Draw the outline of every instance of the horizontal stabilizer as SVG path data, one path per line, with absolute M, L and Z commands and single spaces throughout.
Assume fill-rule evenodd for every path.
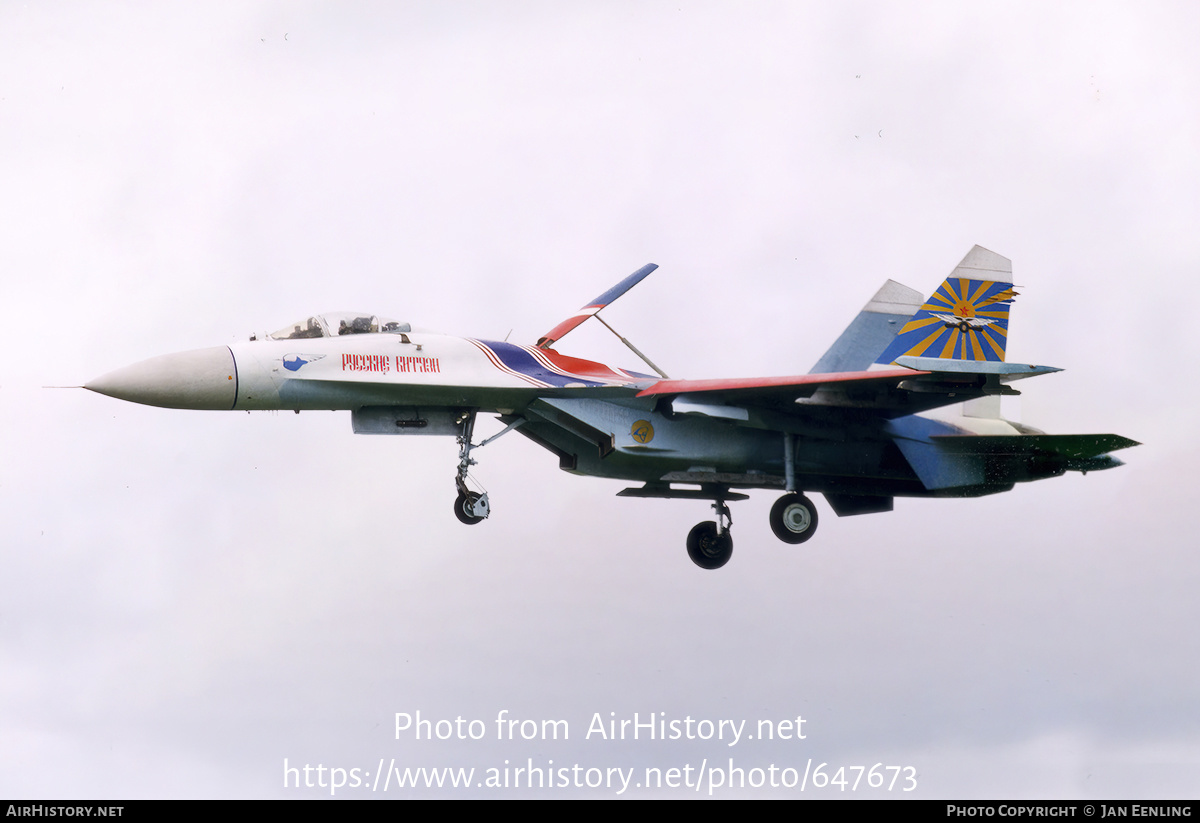
M 896 358 L 896 363 L 908 368 L 936 373 L 947 373 L 981 375 L 997 375 L 1006 381 L 1062 371 L 1062 368 L 982 360 L 961 360 L 945 358 L 906 356 Z
M 1035 454 L 1053 454 L 1072 460 L 1086 460 L 1117 450 L 1141 445 L 1136 441 L 1114 434 L 1073 434 L 1069 435 L 1031 434 L 1027 435 L 934 435 L 931 439 L 941 448 L 955 453 L 988 456 L 1017 456 Z

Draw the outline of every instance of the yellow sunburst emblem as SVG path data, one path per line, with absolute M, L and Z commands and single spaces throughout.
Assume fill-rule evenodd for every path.
M 631 435 L 638 443 L 645 444 L 651 441 L 654 436 L 654 430 L 652 424 L 646 420 L 638 420 L 633 423 L 631 427 Z

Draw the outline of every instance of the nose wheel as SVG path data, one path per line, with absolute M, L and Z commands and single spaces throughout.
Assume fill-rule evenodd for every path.
M 455 515 L 460 522 L 469 525 L 474 525 L 487 518 L 490 512 L 490 507 L 486 493 L 468 492 L 457 495 L 454 506 Z

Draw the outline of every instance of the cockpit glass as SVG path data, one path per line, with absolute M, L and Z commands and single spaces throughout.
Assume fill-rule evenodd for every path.
M 338 312 L 315 316 L 298 321 L 270 334 L 271 339 L 279 340 L 302 339 L 360 334 L 386 333 L 399 334 L 411 331 L 410 324 L 370 314 L 350 312 Z
M 377 320 L 374 316 L 358 315 L 336 316 L 337 324 L 335 334 L 339 336 L 354 334 L 378 333 L 379 329 Z M 326 315 L 330 330 L 334 331 L 334 324 L 330 322 L 334 317 Z
M 273 339 L 279 340 L 319 338 L 327 336 L 318 317 L 311 317 L 298 321 L 268 335 Z

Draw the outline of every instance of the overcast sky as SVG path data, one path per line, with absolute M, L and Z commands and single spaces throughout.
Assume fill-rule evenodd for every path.
M 1194 797 L 1200 782 L 1200 568 L 1193 519 L 1197 442 L 1193 311 L 1198 296 L 1200 11 L 1194 3 L 269 3 L 0 3 L 0 298 L 14 342 L 1 370 L 0 797 L 328 797 L 330 788 L 284 789 L 284 764 L 377 772 L 379 766 L 493 768 L 667 769 L 731 763 L 739 768 L 912 766 L 916 797 Z M 475 454 L 495 513 L 471 529 L 453 518 L 455 445 L 451 439 L 354 437 L 347 413 L 199 413 L 136 406 L 68 387 L 151 355 L 233 342 L 320 310 L 365 309 L 448 333 L 529 342 L 647 261 L 662 267 L 604 315 L 674 378 L 803 374 L 887 277 L 929 294 L 976 242 L 1012 259 L 1021 295 L 1013 306 L 1008 359 L 1067 369 L 1020 385 L 1019 419 L 1053 433 L 1114 432 L 1143 442 L 1118 470 L 1041 481 L 989 499 L 897 501 L 894 513 L 838 519 L 819 496 L 820 533 L 803 547 L 780 544 L 768 529 L 769 491 L 734 506 L 734 559 L 718 573 L 697 570 L 683 548 L 688 529 L 712 515 L 705 502 L 616 499 L 624 483 L 571 476 L 528 439 L 509 436 Z M 669 720 L 804 720 L 805 740 L 607 741 L 586 734 L 592 718 L 633 718 Z M 483 740 L 396 740 L 396 712 L 486 722 Z M 569 721 L 569 741 L 495 740 L 499 715 Z M 560 351 L 640 367 L 619 345 L 585 326 Z M 338 797 L 518 796 L 518 789 L 382 791 L 343 788 Z M 719 789 L 716 796 L 831 796 L 808 789 Z M 541 796 L 616 795 L 607 787 L 534 791 Z M 695 796 L 691 789 L 631 789 L 625 795 Z

